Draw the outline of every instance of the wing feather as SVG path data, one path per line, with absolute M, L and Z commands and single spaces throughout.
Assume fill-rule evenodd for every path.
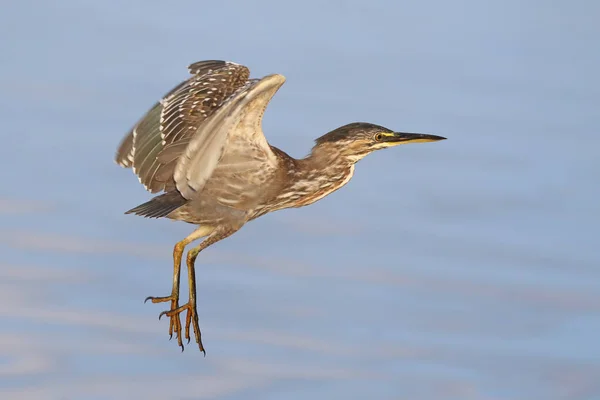
M 242 65 L 222 60 L 210 60 L 192 63 L 187 69 L 193 76 L 182 82 L 170 91 L 144 115 L 128 133 L 119 146 L 115 161 L 124 167 L 132 167 L 142 184 L 152 193 L 173 190 L 175 186 L 173 176 L 176 160 L 184 151 L 190 140 L 204 121 L 220 107 L 238 90 L 248 83 L 250 70 Z M 173 145 L 167 152 L 163 153 L 164 148 Z
M 273 96 L 286 80 L 282 75 L 274 74 L 257 81 L 251 81 L 213 114 L 200 126 L 183 153 L 179 158 L 175 169 L 174 178 L 177 189 L 185 198 L 190 199 L 199 194 L 209 179 L 218 178 L 212 176 L 221 159 L 226 162 L 235 164 L 239 161 L 255 159 L 254 168 L 272 169 L 277 162 L 276 158 L 265 138 L 262 129 L 262 118 L 267 105 Z

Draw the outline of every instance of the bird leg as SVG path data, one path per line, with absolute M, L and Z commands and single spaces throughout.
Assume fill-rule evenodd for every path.
M 174 247 L 173 254 L 174 266 L 172 292 L 170 296 L 158 297 L 148 296 L 145 301 L 151 300 L 154 303 L 159 303 L 171 301 L 171 309 L 175 309 L 178 308 L 180 278 L 181 260 L 186 243 L 186 239 L 177 243 Z M 181 340 L 182 340 L 178 333 L 181 329 L 181 320 L 177 317 L 170 318 L 169 335 L 171 340 L 174 330 L 180 346 L 182 346 Z
M 196 302 L 196 289 L 195 260 L 200 252 L 211 245 L 233 234 L 237 229 L 220 229 L 214 231 L 204 240 L 198 245 L 188 251 L 187 256 L 189 299 L 188 303 L 169 311 L 162 313 L 172 318 L 179 320 L 179 313 L 186 311 L 185 337 L 189 343 L 191 338 L 190 335 L 190 326 L 193 327 L 195 338 L 200 350 L 206 354 L 201 338 L 201 332 L 199 326 L 198 316 Z M 179 338 L 181 338 L 181 327 L 179 324 L 177 333 Z M 179 343 L 182 348 L 183 351 L 183 345 Z
M 145 302 L 150 300 L 154 303 L 171 302 L 171 310 L 175 310 L 179 308 L 179 299 L 180 277 L 181 260 L 185 246 L 189 244 L 195 240 L 208 235 L 214 229 L 207 227 L 201 227 L 174 246 L 173 255 L 173 267 L 174 265 L 172 292 L 170 296 L 158 297 L 151 296 L 146 298 Z M 178 341 L 178 345 L 183 348 L 181 333 L 181 322 L 178 313 L 170 317 L 169 335 L 171 340 L 174 332 Z M 159 315 L 159 318 L 167 312 L 164 312 Z

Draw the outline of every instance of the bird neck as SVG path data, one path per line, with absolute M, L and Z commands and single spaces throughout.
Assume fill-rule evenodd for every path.
M 299 207 L 311 204 L 319 200 L 342 187 L 350 180 L 354 172 L 354 162 L 341 155 L 341 153 L 317 148 L 313 148 L 313 151 L 306 157 L 295 161 L 290 167 L 287 174 L 291 178 L 286 191 L 288 193 L 296 199 L 294 207 Z
M 346 170 L 354 166 L 356 161 L 344 154 L 343 149 L 332 145 L 317 145 L 312 148 L 310 155 L 298 161 L 304 169 L 313 169 L 322 171 L 337 170 L 339 169 Z

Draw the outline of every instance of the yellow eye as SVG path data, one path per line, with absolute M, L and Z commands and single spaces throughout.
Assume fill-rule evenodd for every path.
M 374 137 L 374 139 L 378 142 L 382 140 L 383 136 L 383 134 L 381 133 L 377 133 Z

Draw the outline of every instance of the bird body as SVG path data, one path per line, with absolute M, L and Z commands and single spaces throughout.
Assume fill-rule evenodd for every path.
M 186 311 L 185 337 L 189 340 L 190 324 L 194 329 L 197 344 L 203 350 L 196 307 L 195 262 L 198 253 L 207 247 L 233 234 L 246 223 L 267 213 L 291 207 L 302 207 L 313 203 L 344 186 L 353 176 L 355 163 L 373 151 L 409 142 L 422 142 L 442 140 L 440 136 L 395 132 L 378 125 L 358 122 L 342 126 L 318 138 L 309 155 L 301 159 L 296 159 L 268 143 L 262 131 L 262 119 L 269 101 L 285 81 L 283 75 L 275 74 L 252 80 L 247 67 L 227 61 L 211 60 L 194 63 L 188 67 L 192 76 L 172 89 L 140 119 L 122 141 L 117 152 L 116 163 L 133 170 L 148 191 L 162 194 L 126 212 L 148 217 L 163 217 L 199 225 L 194 232 L 175 245 L 173 288 L 170 296 L 147 298 L 156 303 L 171 301 L 171 309 L 163 313 L 170 317 L 170 334 L 176 333 L 179 345 L 183 348 L 179 313 Z M 188 279 L 190 286 L 190 301 L 179 307 L 179 275 L 181 259 L 185 246 L 200 238 L 205 240 L 187 252 Z
M 250 183 L 255 187 L 261 188 L 260 202 L 246 200 L 256 198 L 243 192 L 245 185 L 221 182 L 220 180 L 212 180 L 207 183 L 202 194 L 169 213 L 166 217 L 199 225 L 213 225 L 226 223 L 243 224 L 267 213 L 287 208 L 298 207 L 309 205 L 319 200 L 348 183 L 354 172 L 354 165 L 344 160 L 327 158 L 320 160 L 314 160 L 319 155 L 312 155 L 304 159 L 295 159 L 275 147 L 271 148 L 278 154 L 278 162 L 275 169 L 264 174 Z M 235 199 L 236 207 L 226 206 L 229 198 Z

